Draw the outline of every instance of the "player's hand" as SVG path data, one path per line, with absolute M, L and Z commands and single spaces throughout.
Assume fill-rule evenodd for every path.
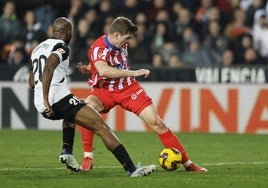
M 140 69 L 136 71 L 135 70 L 134 77 L 140 76 L 144 76 L 146 78 L 149 76 L 150 72 L 148 69 Z
M 83 63 L 81 62 L 79 62 L 76 67 L 81 73 L 86 74 L 90 74 L 91 72 L 91 65 L 90 64 L 88 65 L 83 65 Z
M 44 100 L 43 103 L 46 108 L 45 112 L 48 117 L 51 117 L 54 113 L 54 112 L 48 101 Z

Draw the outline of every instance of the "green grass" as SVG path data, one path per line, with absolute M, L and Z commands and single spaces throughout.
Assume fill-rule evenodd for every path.
M 41 188 L 45 187 L 52 188 L 56 187 L 63 188 L 67 188 L 71 187 L 78 188 L 82 187 L 103 188 L 147 188 L 166 187 L 171 188 L 175 187 L 179 188 L 202 187 L 231 187 L 235 188 L 246 187 L 268 188 L 268 135 L 250 135 L 216 134 L 180 133 L 178 135 L 183 143 L 193 161 L 207 168 L 210 172 L 203 174 L 197 173 L 185 172 L 182 167 L 175 171 L 171 172 L 164 171 L 157 163 L 157 157 L 162 148 L 157 136 L 153 133 L 119 132 L 116 133 L 128 150 L 135 163 L 141 162 L 143 164 L 157 164 L 157 171 L 149 176 L 140 178 L 128 178 L 111 153 L 107 151 L 99 138 L 95 136 L 94 151 L 95 162 L 92 171 L 85 173 L 70 173 L 58 160 L 58 156 L 61 150 L 61 131 L 44 131 L 30 130 L 24 131 L 4 130 L 0 130 L 0 187 L 5 188 L 27 187 L 28 188 Z M 74 152 L 78 162 L 81 162 L 83 153 L 79 130 L 77 131 L 75 141 Z

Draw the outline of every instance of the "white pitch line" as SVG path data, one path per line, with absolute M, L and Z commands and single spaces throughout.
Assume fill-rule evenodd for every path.
M 204 163 L 199 165 L 215 166 L 219 166 L 230 165 L 244 165 L 246 164 L 255 165 L 268 164 L 268 161 L 265 161 L 261 162 L 229 162 L 213 163 Z
M 206 163 L 200 164 L 198 165 L 211 166 L 216 166 L 239 165 L 246 165 L 244 164 L 253 165 L 257 165 L 268 164 L 268 161 L 263 161 L 261 162 L 228 162 L 210 163 Z M 26 168 L 14 168 L 10 167 L 12 168 L 0 168 L 0 171 L 18 171 L 23 170 L 23 171 L 27 170 L 32 171 L 36 171 L 47 170 L 48 168 L 30 168 L 24 167 Z M 121 166 L 94 166 L 94 168 L 99 169 L 121 168 Z M 61 170 L 66 169 L 66 167 L 57 167 L 56 170 Z

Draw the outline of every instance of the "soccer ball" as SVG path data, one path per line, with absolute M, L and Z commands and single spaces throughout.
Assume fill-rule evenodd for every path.
M 173 148 L 164 148 L 160 153 L 158 159 L 158 161 L 161 167 L 168 171 L 172 171 L 175 170 L 181 166 L 182 162 L 182 156 L 180 152 L 177 149 Z

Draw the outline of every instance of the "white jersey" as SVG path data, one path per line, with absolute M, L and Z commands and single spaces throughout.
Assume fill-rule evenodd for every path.
M 43 100 L 42 75 L 47 58 L 52 54 L 56 55 L 59 59 L 60 63 L 59 64 L 54 71 L 53 77 L 51 83 L 49 93 L 49 100 L 50 106 L 57 102 L 64 97 L 71 93 L 68 88 L 66 76 L 67 76 L 69 65 L 69 49 L 67 45 L 62 40 L 56 39 L 47 39 L 38 45 L 33 51 L 31 55 L 31 59 L 33 67 L 34 79 L 35 86 L 34 89 L 34 103 L 37 110 L 42 113 L 47 108 L 43 104 Z

